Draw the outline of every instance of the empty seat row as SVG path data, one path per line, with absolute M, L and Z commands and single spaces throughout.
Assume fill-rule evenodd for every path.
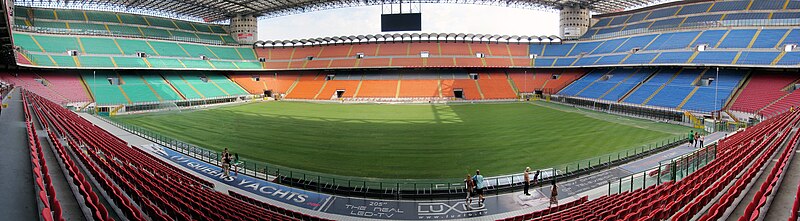
M 213 190 L 213 184 L 163 161 L 135 147 L 131 147 L 125 142 L 67 110 L 34 94 L 26 94 L 41 110 L 46 120 L 61 134 L 65 134 L 68 142 L 82 164 L 86 166 L 94 178 L 100 182 L 102 188 L 113 197 L 114 202 L 124 212 L 124 216 L 131 220 L 141 220 L 147 217 L 153 220 L 166 220 L 170 219 L 187 220 L 290 220 L 308 219 L 306 217 L 300 218 L 278 214 Z

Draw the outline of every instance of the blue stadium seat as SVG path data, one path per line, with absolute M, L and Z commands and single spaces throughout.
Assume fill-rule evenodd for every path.
M 646 35 L 642 36 L 632 37 L 626 41 L 621 46 L 617 48 L 616 52 L 627 52 L 635 48 L 643 49 L 646 46 L 655 39 L 658 35 Z
M 622 63 L 625 64 L 648 64 L 659 54 L 657 53 L 637 53 L 632 55 Z
M 563 89 L 559 94 L 569 95 L 572 96 L 577 94 L 593 82 L 597 80 L 607 73 L 608 73 L 609 69 L 594 69 L 583 77 L 577 80 Z
M 596 65 L 611 65 L 618 64 L 629 54 L 620 54 L 616 55 L 606 55 L 601 57 L 595 64 Z
M 731 30 L 728 34 L 725 39 L 723 39 L 718 48 L 747 48 L 757 31 L 758 30 L 752 29 L 748 29 L 744 30 Z
M 719 1 L 718 3 L 717 1 L 709 11 L 710 12 L 734 11 L 738 11 L 745 10 L 750 3 L 750 1 Z
M 707 11 L 711 5 L 711 3 L 701 3 L 699 4 L 695 4 L 683 6 L 681 10 L 678 13 L 678 15 L 683 15 L 696 14 Z
M 699 53 L 692 62 L 696 64 L 731 64 L 738 52 L 735 51 L 704 51 Z
M 587 57 L 582 57 L 577 60 L 574 66 L 585 66 L 592 65 L 601 57 L 599 56 L 585 56 Z
M 614 51 L 624 42 L 629 38 L 619 38 L 617 39 L 607 40 L 594 51 L 593 54 L 603 54 L 610 53 Z
M 700 32 L 698 31 L 691 31 L 689 32 L 665 33 L 654 40 L 645 50 L 662 50 L 677 49 L 688 48 L 692 40 L 694 40 Z
M 701 34 L 694 43 L 694 45 L 690 45 L 690 47 L 701 44 L 707 44 L 711 47 L 715 47 L 716 45 L 725 34 L 728 30 L 708 30 L 701 33 Z
M 613 26 L 618 25 L 625 24 L 627 20 L 632 16 L 630 15 L 624 15 L 620 16 L 617 16 L 613 18 L 614 19 L 610 21 L 609 26 Z
M 552 67 L 555 60 L 554 58 L 536 58 L 534 61 L 534 66 L 537 67 Z
M 751 65 L 770 65 L 775 58 L 781 53 L 779 52 L 742 52 L 736 64 Z
M 575 44 L 573 43 L 567 43 L 565 44 L 556 44 L 546 45 L 544 51 L 543 55 L 546 56 L 566 56 L 567 54 L 572 48 Z
M 778 43 L 788 30 L 786 29 L 766 29 L 761 31 L 752 46 L 752 48 L 775 48 L 779 47 Z
M 782 0 L 759 0 L 757 1 L 753 1 L 753 3 L 750 8 L 750 10 L 775 10 L 782 9 L 786 1 Z
M 746 71 L 720 69 L 719 74 L 718 75 L 714 69 L 710 69 L 704 74 L 703 78 L 716 78 L 713 82 L 707 86 L 700 86 L 696 92 L 692 96 L 682 108 L 685 110 L 691 110 L 707 112 L 718 110 L 726 103 L 733 91 L 746 74 Z
M 581 42 L 576 44 L 576 45 L 569 54 L 568 56 L 574 56 L 579 55 L 583 52 L 589 53 L 596 49 L 603 41 L 597 41 L 593 42 Z
M 635 91 L 630 94 L 624 101 L 629 103 L 640 104 L 642 103 L 656 91 L 660 87 L 671 79 L 679 69 L 671 68 L 664 68 L 659 70 L 655 75 L 645 82 Z
M 675 15 L 681 7 L 679 6 L 675 6 L 677 7 L 671 7 L 660 9 L 655 10 L 650 13 L 645 19 L 649 20 L 661 18 Z
M 687 62 L 689 58 L 693 55 L 694 52 L 662 52 L 653 62 L 653 64 L 682 64 Z
M 557 58 L 554 64 L 554 66 L 561 67 L 566 67 L 571 66 L 572 62 L 573 64 L 577 58 Z

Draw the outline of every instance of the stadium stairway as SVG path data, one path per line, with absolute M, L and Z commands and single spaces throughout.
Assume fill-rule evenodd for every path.
M 36 183 L 34 177 L 30 153 L 26 132 L 25 116 L 19 87 L 10 92 L 11 99 L 1 99 L 4 103 L 8 104 L 8 108 L 4 108 L 0 114 L 0 121 L 3 122 L 0 126 L 0 139 L 4 143 L 0 147 L 0 162 L 2 162 L 2 166 L 0 166 L 0 174 L 8 178 L 0 179 L 0 189 L 14 191 L 4 191 L 3 197 L 0 200 L 0 213 L 5 218 L 12 220 L 39 220 L 40 209 L 38 210 L 37 202 L 38 193 L 32 184 Z
M 790 217 L 798 211 L 797 203 L 800 198 L 796 196 L 800 193 L 799 186 L 800 188 L 800 159 L 797 159 L 797 146 L 790 153 L 788 165 L 783 174 L 782 179 L 777 189 L 772 190 L 776 192 L 772 196 L 773 198 L 766 211 L 766 215 L 764 216 L 764 220 L 797 220 L 797 217 Z

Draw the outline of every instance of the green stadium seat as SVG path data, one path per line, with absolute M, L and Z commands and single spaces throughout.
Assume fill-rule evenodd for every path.
M 242 60 L 242 56 L 241 58 L 238 53 L 236 48 L 230 47 L 229 47 L 228 47 L 207 46 L 219 59 L 238 60 Z
M 116 34 L 126 35 L 133 36 L 142 36 L 142 32 L 140 31 L 138 27 L 133 26 L 113 25 L 107 25 L 109 30 L 113 33 Z
M 210 61 L 216 69 L 225 69 L 229 70 L 238 69 L 232 62 L 228 61 L 218 61 L 212 60 Z
M 59 20 L 81 21 L 86 21 L 86 18 L 83 12 L 84 11 L 74 10 L 57 10 L 55 11 Z
M 85 12 L 87 16 L 89 21 L 106 22 L 116 23 L 120 23 L 120 22 L 115 13 L 108 12 L 92 11 L 87 11 Z
M 228 44 L 238 44 L 238 42 L 230 36 L 229 35 L 226 35 L 222 36 L 225 43 Z
M 154 92 L 154 90 L 151 90 L 148 84 L 138 75 L 119 75 L 123 83 L 121 87 L 125 92 L 130 100 L 134 103 L 147 102 L 155 102 L 159 101 L 158 97 Z
M 187 23 L 189 22 L 179 21 L 175 20 L 174 22 L 177 27 L 182 30 L 186 30 L 194 32 L 195 31 L 196 31 L 192 25 L 193 24 Z
M 83 37 L 79 37 L 79 39 L 83 45 L 84 49 L 87 54 L 123 54 L 114 42 L 113 38 L 99 38 Z
M 179 69 L 185 68 L 178 59 L 158 58 L 148 58 L 149 63 L 151 64 L 153 68 L 181 68 Z
M 203 42 L 216 43 L 224 43 L 223 40 L 220 35 L 205 34 L 201 33 L 196 33 L 196 34 Z
M 24 26 L 28 26 L 28 24 L 26 22 L 27 19 L 18 17 L 15 17 L 14 20 L 14 25 Z
M 262 69 L 262 66 L 260 62 L 234 62 L 239 68 L 240 69 Z
M 172 33 L 172 36 L 177 39 L 183 41 L 196 41 L 200 38 L 198 36 L 193 33 L 183 31 L 173 30 L 169 32 Z
M 249 47 L 242 47 L 240 48 L 236 48 L 236 49 L 241 55 L 245 60 L 257 60 L 258 58 L 255 53 L 254 49 L 253 49 Z
M 151 26 L 163 27 L 168 28 L 172 28 L 174 29 L 179 28 L 170 20 L 152 17 L 145 17 L 148 23 L 149 22 Z
M 205 55 L 210 58 L 214 58 L 218 57 L 213 54 L 207 47 L 203 45 L 191 44 L 186 44 L 182 43 L 179 45 L 189 53 L 190 57 L 199 58 L 201 54 L 202 55 Z
M 203 98 L 192 89 L 187 83 L 187 82 L 182 79 L 181 76 L 174 74 L 164 74 L 165 78 L 182 94 L 188 99 L 198 99 Z
M 145 21 L 143 17 L 139 15 L 135 15 L 129 14 L 119 13 L 121 14 L 118 14 L 123 24 L 129 24 L 144 25 L 148 25 L 147 21 Z
M 114 60 L 118 67 L 139 68 L 148 68 L 147 64 L 145 62 L 142 58 L 134 57 L 113 57 Z
M 216 33 L 214 32 L 213 32 L 209 25 L 197 23 L 193 24 L 193 25 L 197 30 L 197 31 L 201 32 L 210 33 Z
M 110 57 L 105 57 L 83 56 L 78 56 L 78 58 L 81 67 L 114 67 L 114 65 Z
M 148 84 L 149 84 L 163 100 L 183 100 L 167 83 L 160 75 L 148 74 L 141 75 Z
M 227 32 L 228 31 L 224 31 L 226 30 L 220 26 L 216 25 L 209 25 L 210 28 L 213 32 L 214 33 L 226 34 Z
M 42 52 L 42 50 L 34 41 L 31 35 L 26 34 L 14 33 L 13 32 L 13 37 L 14 43 L 15 45 L 20 47 L 25 50 L 30 51 L 38 52 Z
M 56 18 L 53 10 L 51 9 L 33 9 L 34 18 L 39 19 L 50 19 L 55 20 Z
M 86 84 L 88 86 L 95 98 L 95 101 L 100 105 L 108 105 L 125 104 L 129 103 L 128 101 L 122 93 L 119 86 L 115 85 L 110 85 L 107 78 L 112 77 L 117 77 L 117 74 L 112 71 L 98 70 L 93 72 L 91 71 L 86 71 L 81 73 Z
M 34 37 L 39 44 L 46 52 L 59 53 L 65 53 L 69 50 L 73 50 L 82 51 L 75 37 L 65 37 L 45 35 L 36 35 L 32 37 Z
M 226 92 L 230 95 L 243 95 L 248 94 L 246 91 L 226 77 L 222 75 L 208 74 L 207 77 L 212 81 L 222 88 Z
M 107 33 L 109 29 L 106 29 L 105 25 L 99 24 L 88 23 L 84 23 L 70 22 L 69 25 L 70 30 L 77 31 L 83 30 L 85 32 L 91 32 L 93 31 L 103 33 Z
M 172 36 L 169 31 L 163 29 L 149 28 L 144 27 L 140 27 L 141 31 L 148 37 L 165 38 L 172 38 Z
M 205 69 L 212 69 L 212 67 L 207 61 L 203 60 L 183 59 L 182 58 L 182 62 L 186 67 L 186 68 Z
M 182 74 L 183 79 L 191 85 L 202 94 L 207 98 L 218 97 L 229 96 L 219 88 L 212 83 L 212 81 L 205 82 L 200 79 L 202 73 L 196 72 L 199 75 L 192 75 Z
M 183 57 L 188 57 L 189 55 L 176 43 L 171 42 L 153 41 L 148 41 L 153 48 L 158 52 L 158 54 L 162 56 Z
M 28 57 L 31 61 L 33 64 L 41 66 L 56 66 L 56 64 L 51 60 L 50 60 L 49 56 L 45 55 L 35 54 L 29 54 Z
M 59 22 L 43 21 L 39 21 L 33 20 L 35 21 L 31 22 L 31 25 L 35 27 L 51 28 L 60 29 L 67 29 L 67 24 L 64 22 Z
M 58 67 L 77 67 L 77 66 L 73 57 L 72 56 L 60 55 L 53 55 L 49 56 L 52 57 Z
M 18 7 L 14 7 L 14 13 L 15 17 L 22 16 L 26 18 L 28 18 L 28 8 L 26 7 L 20 7 L 16 6 Z
M 119 38 L 121 39 L 116 39 L 117 42 L 122 50 L 123 50 L 124 54 L 133 55 L 134 55 L 138 52 L 144 52 L 148 54 L 149 55 L 156 55 L 156 54 L 152 49 L 147 43 L 147 42 L 143 40 L 123 39 Z

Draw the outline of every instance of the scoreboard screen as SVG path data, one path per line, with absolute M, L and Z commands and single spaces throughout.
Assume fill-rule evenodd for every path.
M 405 14 L 381 14 L 381 31 L 384 32 L 412 31 L 421 31 L 421 13 L 409 13 Z

